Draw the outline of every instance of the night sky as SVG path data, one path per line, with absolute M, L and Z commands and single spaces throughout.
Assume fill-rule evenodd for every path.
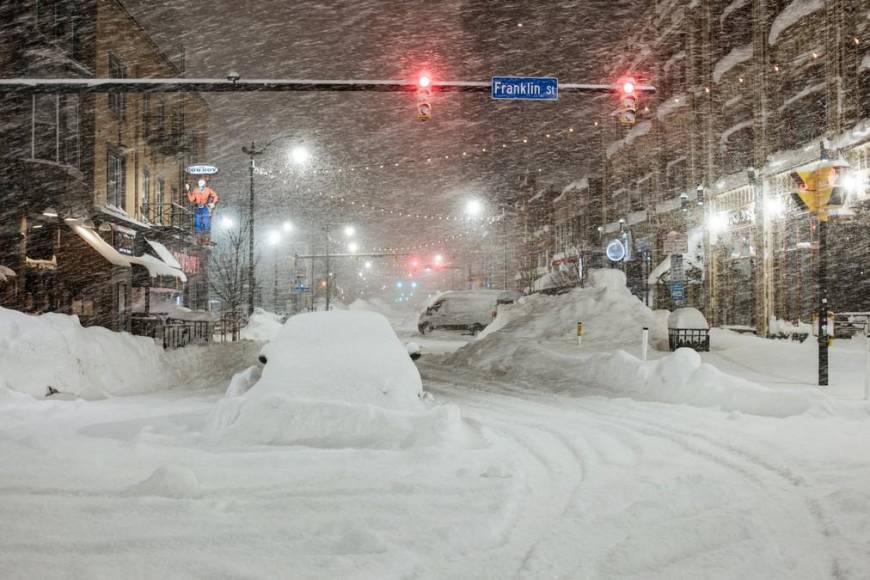
M 290 134 L 294 138 L 277 142 L 258 163 L 263 171 L 281 175 L 256 177 L 260 193 L 257 216 L 264 228 L 288 218 L 299 224 L 353 222 L 360 225 L 363 247 L 418 243 L 440 239 L 458 230 L 451 224 L 394 218 L 326 201 L 316 193 L 339 195 L 348 200 L 429 213 L 459 214 L 467 197 L 478 196 L 493 205 L 508 198 L 522 174 L 537 174 L 540 183 L 561 187 L 596 165 L 589 146 L 595 118 L 607 123 L 611 98 L 563 94 L 558 103 L 495 103 L 485 94 L 436 94 L 433 98 L 434 119 L 424 124 L 416 119 L 414 94 L 258 94 L 206 95 L 212 109 L 209 140 L 210 160 L 222 169 L 214 185 L 222 190 L 227 210 L 247 199 L 247 159 L 241 152 L 242 145 Z M 613 82 L 612 65 L 626 30 L 644 1 L 564 1 L 532 2 L 388 0 L 375 2 L 267 0 L 247 3 L 236 0 L 132 2 L 127 5 L 168 53 L 182 43 L 187 55 L 187 77 L 223 77 L 232 69 L 245 78 L 415 78 L 421 70 L 429 70 L 435 79 L 486 80 L 497 74 L 558 76 L 561 82 Z M 303 143 L 313 152 L 313 161 L 304 172 L 291 168 L 285 152 L 295 143 Z

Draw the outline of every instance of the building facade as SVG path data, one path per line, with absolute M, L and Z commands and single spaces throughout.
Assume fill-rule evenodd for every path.
M 123 94 L 4 94 L 0 106 L 5 138 L 0 145 L 0 209 L 0 262 L 17 273 L 4 290 L 2 305 L 30 312 L 61 312 L 79 315 L 83 324 L 98 324 L 117 330 L 135 330 L 136 319 L 166 313 L 177 305 L 206 310 L 208 297 L 207 262 L 209 248 L 195 243 L 190 212 L 185 195 L 185 166 L 205 157 L 208 110 L 200 96 L 185 94 L 131 93 Z M 183 62 L 164 53 L 118 0 L 41 0 L 3 5 L 2 20 L 12 23 L 0 39 L 0 75 L 11 78 L 113 78 L 182 77 Z
M 791 174 L 820 159 L 820 142 L 832 155 L 849 163 L 851 188 L 845 207 L 832 218 L 829 229 L 829 298 L 834 311 L 870 311 L 870 249 L 866 243 L 870 212 L 867 184 L 870 143 L 870 9 L 863 0 L 662 0 L 639 17 L 611 71 L 613 83 L 628 77 L 657 86 L 656 95 L 641 95 L 637 123 L 622 127 L 614 120 L 601 123 L 602 207 L 589 213 L 575 205 L 574 219 L 601 220 L 600 231 L 582 228 L 582 244 L 602 250 L 613 239 L 630 240 L 630 260 L 610 265 L 625 269 L 631 288 L 653 307 L 695 306 L 703 310 L 713 324 L 747 326 L 766 336 L 772 320 L 809 321 L 818 305 L 816 269 L 819 257 L 817 220 L 792 200 L 797 188 Z M 560 233 L 569 221 L 564 197 L 556 201 L 555 225 Z

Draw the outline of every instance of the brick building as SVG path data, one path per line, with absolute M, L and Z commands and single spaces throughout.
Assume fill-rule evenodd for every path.
M 0 102 L 5 138 L 0 144 L 0 263 L 15 271 L 14 288 L 5 288 L 2 304 L 29 312 L 54 311 L 77 314 L 84 324 L 96 324 L 119 330 L 131 330 L 134 317 L 144 317 L 181 304 L 196 309 L 206 309 L 208 296 L 206 265 L 208 248 L 194 244 L 190 214 L 184 194 L 185 165 L 204 158 L 208 110 L 200 96 L 184 94 L 5 94 Z M 43 1 L 3 4 L 0 15 L 7 24 L 0 39 L 0 76 L 23 78 L 70 78 L 177 77 L 183 74 L 183 60 L 165 54 L 118 0 Z
M 628 76 L 657 86 L 657 94 L 641 97 L 638 123 L 622 127 L 612 120 L 601 124 L 602 209 L 590 213 L 590 223 L 602 215 L 601 232 L 585 227 L 583 244 L 601 249 L 610 240 L 631 234 L 633 260 L 622 264 L 633 290 L 656 307 L 674 307 L 670 289 L 676 272 L 687 303 L 703 309 L 715 324 L 748 325 L 766 335 L 770 319 L 809 320 L 817 300 L 815 270 L 818 255 L 815 220 L 791 201 L 796 188 L 790 173 L 820 158 L 820 142 L 850 164 L 855 188 L 829 229 L 830 295 L 834 310 L 870 310 L 870 249 L 866 243 L 870 212 L 866 182 L 870 166 L 870 24 L 870 11 L 863 0 L 662 0 L 641 15 L 611 69 L 612 81 Z M 564 198 L 556 200 L 556 223 L 570 222 Z M 681 268 L 671 271 L 672 253 L 678 253 Z M 575 219 L 582 219 L 587 210 L 574 206 Z M 557 240 L 562 238 L 562 225 L 557 227 Z

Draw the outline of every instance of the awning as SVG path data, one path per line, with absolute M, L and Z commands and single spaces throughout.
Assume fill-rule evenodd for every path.
M 70 228 L 83 240 L 109 262 L 114 265 L 124 267 L 131 267 L 130 258 L 121 254 L 111 245 L 102 238 L 92 229 L 79 224 L 70 224 Z
M 182 268 L 180 264 L 166 246 L 158 242 L 150 240 L 146 240 L 150 246 L 161 260 L 171 267 L 181 270 Z
M 17 276 L 16 274 L 12 269 L 2 265 L 0 265 L 0 282 L 6 282 L 9 278 Z
M 163 261 L 150 255 L 144 255 L 140 256 L 133 256 L 128 258 L 130 263 L 143 266 L 148 270 L 151 277 L 165 276 L 174 277 L 183 282 L 187 281 L 186 275 L 180 270 L 171 266 Z
M 186 275 L 180 270 L 155 257 L 149 255 L 137 256 L 126 256 L 119 253 L 114 247 L 104 240 L 92 229 L 79 224 L 71 224 L 70 226 L 76 234 L 108 261 L 115 265 L 123 267 L 130 267 L 134 264 L 145 267 L 151 277 L 166 276 L 177 278 L 183 282 L 187 280 Z

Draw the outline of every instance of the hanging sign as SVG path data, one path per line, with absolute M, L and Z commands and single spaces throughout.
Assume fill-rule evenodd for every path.
M 219 169 L 215 166 L 206 164 L 195 164 L 187 167 L 185 170 L 189 175 L 213 175 L 217 173 Z

